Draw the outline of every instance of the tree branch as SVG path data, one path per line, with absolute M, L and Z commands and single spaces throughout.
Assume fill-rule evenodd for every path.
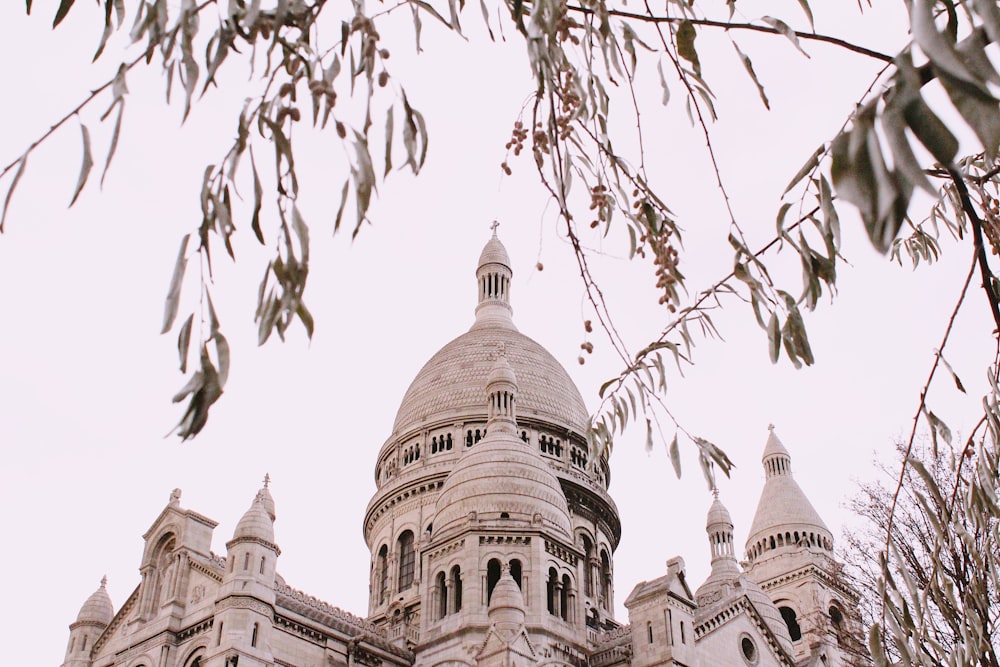
M 1000 331 L 1000 306 L 993 288 L 993 281 L 995 277 L 989 267 L 982 234 L 982 222 L 972 203 L 968 189 L 962 176 L 953 168 L 949 168 L 948 173 L 958 192 L 963 210 L 972 223 L 975 243 L 975 250 L 982 280 L 982 286 L 986 294 L 998 333 Z
M 736 23 L 703 19 L 669 17 L 655 16 L 617 10 L 608 9 L 607 14 L 613 16 L 657 24 L 662 23 L 680 23 L 684 21 L 694 25 L 718 28 L 726 30 L 745 30 L 780 35 L 785 34 L 776 28 L 748 23 Z M 889 63 L 893 61 L 893 56 L 870 49 L 836 37 L 812 32 L 794 31 L 795 36 L 800 39 L 828 43 L 858 54 Z M 567 5 L 567 10 L 587 14 L 595 13 L 593 9 L 579 6 Z

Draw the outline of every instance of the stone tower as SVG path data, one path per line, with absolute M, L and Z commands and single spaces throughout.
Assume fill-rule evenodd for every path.
M 364 535 L 371 553 L 369 620 L 386 631 L 390 641 L 419 650 L 426 646 L 447 653 L 445 637 L 466 632 L 484 633 L 489 625 L 488 606 L 505 566 L 524 596 L 524 611 L 529 634 L 546 624 L 548 641 L 570 652 L 582 650 L 602 630 L 618 627 L 613 618 L 613 554 L 621 537 L 617 509 L 607 493 L 610 470 L 605 454 L 590 451 L 585 435 L 589 416 L 579 392 L 563 367 L 539 344 L 516 329 L 510 300 L 512 271 L 507 251 L 494 233 L 480 255 L 476 273 L 477 300 L 472 328 L 437 351 L 418 373 L 401 402 L 390 437 L 381 448 L 375 468 L 376 491 L 365 512 Z
M 225 568 L 215 600 L 214 632 L 217 645 L 206 654 L 205 667 L 226 667 L 237 664 L 243 667 L 261 667 L 274 665 L 270 642 L 276 597 L 275 588 L 276 563 L 281 551 L 275 541 L 273 525 L 276 517 L 274 503 L 269 491 L 269 477 L 265 476 L 264 485 L 257 493 L 250 507 L 237 524 L 232 539 L 226 543 L 227 553 Z
M 90 667 L 92 663 L 90 656 L 93 645 L 97 639 L 105 630 L 111 622 L 114 615 L 112 602 L 107 591 L 107 578 L 103 577 L 101 582 L 100 587 L 85 601 L 74 623 L 69 626 L 70 632 L 70 637 L 62 667 Z
M 844 579 L 841 565 L 833 555 L 833 536 L 792 475 L 791 456 L 771 426 L 762 457 L 765 481 L 746 544 L 745 572 L 748 578 L 760 585 L 777 607 L 787 627 L 792 643 L 792 655 L 798 664 L 853 665 L 864 650 L 858 639 L 863 636 L 857 609 L 857 594 Z

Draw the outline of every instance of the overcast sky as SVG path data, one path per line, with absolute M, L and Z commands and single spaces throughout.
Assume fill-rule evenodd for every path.
M 393 174 L 356 242 L 330 235 L 344 164 L 335 136 L 301 134 L 298 162 L 303 181 L 302 213 L 312 226 L 314 260 L 306 299 L 318 322 L 311 344 L 297 327 L 287 341 L 257 348 L 253 310 L 266 255 L 246 238 L 237 248 L 239 264 L 217 261 L 216 305 L 234 353 L 230 381 L 203 434 L 186 444 L 168 434 L 182 413 L 169 399 L 182 384 L 173 335 L 159 336 L 163 301 L 180 238 L 199 223 L 197 193 L 204 165 L 220 158 L 232 136 L 240 86 L 210 92 L 181 129 L 179 106 L 162 109 L 162 82 L 154 69 L 131 77 L 122 141 L 102 193 L 93 181 L 72 210 L 67 209 L 81 158 L 77 120 L 31 158 L 0 239 L 0 499 L 8 509 L 4 556 L 11 603 L 4 605 L 0 632 L 9 663 L 58 666 L 79 607 L 106 574 L 116 610 L 137 585 L 142 536 L 178 486 L 182 504 L 218 521 L 212 548 L 220 554 L 267 472 L 271 474 L 281 572 L 289 584 L 361 616 L 366 613 L 368 557 L 361 530 L 363 510 L 374 489 L 373 466 L 407 386 L 427 358 L 473 323 L 475 265 L 494 218 L 512 259 L 514 321 L 567 367 L 591 409 L 597 408 L 597 387 L 619 371 L 605 339 L 593 334 L 595 352 L 582 367 L 576 361 L 590 312 L 553 208 L 535 183 L 527 157 L 513 163 L 514 175 L 503 179 L 499 167 L 513 121 L 532 86 L 517 48 L 465 44 L 425 26 L 425 54 L 396 50 L 392 65 L 428 121 L 431 149 L 424 175 Z M 944 239 L 944 261 L 915 273 L 873 253 L 856 218 L 843 216 L 845 267 L 839 277 L 840 295 L 807 318 L 817 365 L 801 371 L 767 362 L 766 338 L 739 303 L 715 317 L 725 340 L 698 343 L 695 367 L 669 380 L 668 404 L 688 430 L 723 446 L 738 468 L 720 487 L 743 544 L 763 480 L 760 458 L 770 422 L 791 453 L 796 477 L 836 536 L 849 518 L 842 506 L 856 479 L 870 477 L 872 456 L 909 430 L 926 373 L 967 269 L 968 247 Z M 782 40 L 747 34 L 739 43 L 750 52 L 775 110 L 765 113 L 728 44 L 717 59 L 703 54 L 707 78 L 716 85 L 722 119 L 712 129 L 736 213 L 755 247 L 771 238 L 781 190 L 816 146 L 832 137 L 877 70 L 877 63 L 812 44 L 808 61 Z M 612 492 L 622 515 L 623 539 L 615 560 L 617 608 L 638 581 L 662 575 L 667 558 L 681 554 L 696 586 L 709 572 L 704 520 L 710 501 L 691 446 L 682 448 L 684 476 L 676 481 L 661 443 L 647 455 L 641 428 L 620 439 L 612 456 Z M 0 6 L 3 107 L 0 158 L 5 165 L 116 68 L 115 53 L 94 67 L 87 65 L 99 32 L 93 3 L 81 3 L 57 32 L 51 33 L 47 14 L 25 18 L 19 2 Z M 728 228 L 698 134 L 689 129 L 678 93 L 662 116 L 644 116 L 651 167 L 686 231 L 682 268 L 694 293 L 729 271 Z M 610 236 L 593 262 L 624 333 L 635 350 L 663 326 L 668 315 L 656 306 L 652 267 L 627 263 L 625 238 Z M 932 408 L 961 434 L 973 423 L 991 346 L 981 294 L 973 293 L 974 312 L 960 319 L 950 360 L 970 393 L 964 401 L 946 385 L 931 394 Z M 884 8 L 873 14 L 830 16 L 816 6 L 819 32 L 847 30 L 865 44 L 893 53 L 905 40 L 904 16 Z M 85 114 L 97 161 L 103 160 L 110 129 Z M 651 65 L 639 77 L 657 107 L 660 91 Z M 797 2 L 765 11 L 798 19 Z

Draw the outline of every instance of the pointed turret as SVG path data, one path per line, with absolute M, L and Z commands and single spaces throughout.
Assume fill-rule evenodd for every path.
M 100 587 L 90 595 L 81 608 L 75 622 L 70 625 L 70 638 L 65 657 L 62 667 L 87 667 L 91 665 L 90 655 L 94 642 L 104 631 L 111 622 L 114 614 L 113 606 L 107 590 L 107 576 L 101 579 Z
M 861 627 L 857 611 L 857 594 L 842 578 L 840 564 L 834 559 L 832 535 L 792 475 L 791 456 L 770 425 L 762 459 L 765 481 L 746 545 L 746 577 L 757 583 L 775 604 L 791 641 L 791 654 L 798 664 L 820 664 L 843 665 L 854 649 L 842 644 L 838 634 L 840 626 L 845 624 L 857 629 Z
M 224 656 L 225 664 L 238 661 L 240 666 L 261 667 L 273 664 L 270 642 L 276 598 L 275 589 L 276 561 L 281 552 L 274 539 L 274 502 L 269 491 L 270 476 L 265 476 L 264 485 L 256 494 L 250 507 L 237 524 L 233 537 L 226 545 L 228 554 L 226 568 L 216 599 L 216 613 L 215 620 L 218 636 L 217 645 L 208 656 L 209 662 L 217 656 Z
M 499 223 L 493 222 L 493 234 L 481 253 L 476 273 L 478 289 L 478 303 L 476 309 L 476 322 L 474 327 L 488 323 L 513 328 L 512 311 L 510 303 L 510 289 L 512 274 L 511 263 L 506 249 L 497 236 L 496 229 Z
M 791 456 L 776 434 L 772 424 L 762 458 L 766 481 L 759 500 L 746 545 L 746 556 L 750 562 L 770 556 L 771 552 L 802 547 L 832 553 L 833 536 L 792 475 Z
M 719 499 L 717 488 L 714 492 L 714 499 L 707 516 L 706 531 L 708 535 L 711 555 L 711 574 L 695 593 L 700 606 L 726 597 L 733 588 L 741 574 L 735 555 L 733 540 L 733 523 L 729 512 Z
M 523 628 L 525 619 L 524 600 L 521 589 L 511 576 L 509 566 L 503 565 L 501 575 L 494 589 L 488 605 L 488 616 L 493 627 L 506 635 L 511 635 Z

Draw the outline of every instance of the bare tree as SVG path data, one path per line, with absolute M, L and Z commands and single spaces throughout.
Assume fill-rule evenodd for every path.
M 974 664 L 989 667 L 998 665 L 1000 590 L 997 586 L 998 517 L 991 513 L 970 517 L 974 506 L 970 495 L 979 470 L 978 456 L 971 445 L 955 451 L 950 444 L 926 441 L 908 450 L 905 441 L 896 444 L 897 460 L 876 464 L 882 477 L 862 483 L 848 506 L 862 520 L 859 527 L 845 532 L 846 560 L 853 580 L 860 592 L 860 610 L 867 627 L 883 622 L 883 618 L 899 626 L 901 636 L 927 635 L 917 645 L 924 658 L 934 658 L 929 664 L 947 664 L 945 657 L 962 650 L 969 635 L 977 637 Z M 887 655 L 896 663 L 907 653 L 906 642 L 895 638 L 885 646 Z M 898 491 L 891 485 L 904 461 L 903 483 Z M 888 558 L 885 557 L 886 527 L 890 524 Z M 919 606 L 924 618 L 918 623 L 914 612 Z

